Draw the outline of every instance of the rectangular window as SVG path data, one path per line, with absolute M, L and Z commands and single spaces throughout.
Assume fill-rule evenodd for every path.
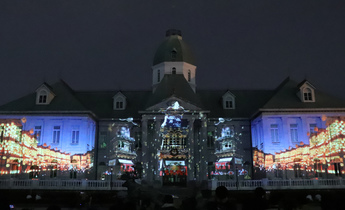
M 100 133 L 100 142 L 99 140 L 100 144 L 100 148 L 102 149 L 105 149 L 107 146 L 107 141 L 106 143 L 107 136 L 107 132 L 103 131 L 101 132 Z
M 226 103 L 226 108 L 233 108 L 233 102 L 229 100 L 227 100 Z
M 210 131 L 208 132 L 207 141 L 207 146 L 208 148 L 212 148 L 214 147 L 215 137 L 215 131 Z
M 309 91 L 308 93 L 304 93 L 304 100 L 307 101 L 312 101 L 312 95 Z
M 72 138 L 71 143 L 74 144 L 78 144 L 79 142 L 79 129 L 74 129 L 72 132 Z
M 315 133 L 316 133 L 316 129 L 317 125 L 315 124 L 310 124 L 310 134 Z
M 60 135 L 61 129 L 60 131 L 61 127 L 59 126 L 54 126 L 53 133 L 53 143 L 58 144 L 60 140 Z
M 47 95 L 40 95 L 39 98 L 39 103 L 46 103 L 47 101 Z
M 38 143 L 42 142 L 41 141 L 41 136 L 42 126 L 35 126 L 34 129 L 34 134 L 36 138 Z
M 116 109 L 122 109 L 123 107 L 123 102 L 121 101 L 117 101 L 116 104 Z
M 273 143 L 275 143 L 279 142 L 278 124 L 271 124 L 270 128 L 271 132 L 271 139 Z
M 290 128 L 291 140 L 293 142 L 298 142 L 298 128 L 297 124 L 290 124 Z

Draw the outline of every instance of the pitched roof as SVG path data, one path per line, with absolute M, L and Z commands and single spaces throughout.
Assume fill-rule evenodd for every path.
M 326 94 L 318 90 L 315 90 L 315 102 L 302 102 L 297 95 L 299 87 L 297 82 L 287 79 L 275 90 L 230 90 L 235 97 L 235 109 L 223 109 L 222 100 L 222 96 L 228 91 L 222 90 L 198 90 L 196 94 L 185 79 L 183 75 L 165 75 L 153 94 L 151 90 L 143 91 L 121 91 L 126 98 L 126 110 L 113 110 L 113 96 L 120 91 L 102 91 L 82 92 L 75 92 L 62 80 L 54 84 L 50 87 L 56 95 L 49 105 L 36 105 L 36 92 L 8 103 L 4 105 L 0 106 L 0 114 L 19 113 L 72 113 L 90 113 L 96 115 L 99 119 L 122 118 L 132 117 L 137 119 L 141 117 L 138 111 L 143 111 L 152 106 L 158 104 L 171 97 L 175 97 L 210 112 L 208 115 L 211 118 L 250 118 L 259 111 L 272 110 L 296 109 L 297 110 L 302 109 L 306 110 L 311 109 L 345 109 L 345 101 Z
M 121 92 L 126 98 L 126 109 L 122 110 L 113 110 L 113 96 L 120 91 L 93 91 L 94 92 L 77 92 L 77 96 L 81 102 L 82 101 L 88 109 L 92 110 L 92 112 L 96 114 L 96 116 L 102 119 L 117 118 L 126 118 L 131 117 L 136 118 L 140 118 L 139 111 L 145 109 L 145 103 L 144 103 L 147 99 L 152 94 L 151 91 L 121 91 Z
M 206 110 L 210 110 L 209 117 L 214 118 L 224 117 L 235 118 L 249 118 L 269 99 L 272 95 L 273 91 L 269 90 L 231 90 L 231 92 L 235 97 L 235 109 L 223 109 L 222 96 L 228 91 L 220 90 L 201 90 L 196 93 L 201 100 Z
M 51 103 L 46 105 L 36 105 L 36 93 L 33 93 L 13 101 L 6 104 L 0 106 L 0 113 L 9 112 L 57 112 L 55 111 L 62 112 L 79 111 L 83 112 L 88 110 L 75 96 L 74 91 L 62 80 L 49 87 L 54 92 L 55 96 Z
M 300 84 L 288 78 L 275 90 L 274 94 L 262 107 L 262 109 L 328 109 L 341 108 L 345 108 L 345 101 L 325 93 L 319 90 L 315 89 L 315 102 L 302 102 L 297 95 L 299 91 Z M 307 81 L 303 81 L 303 83 L 305 82 Z
M 173 96 L 192 104 L 201 108 L 203 107 L 201 102 L 188 83 L 182 74 L 166 74 L 156 88 L 154 92 L 150 97 L 146 106 L 147 108 L 154 105 L 159 103 Z

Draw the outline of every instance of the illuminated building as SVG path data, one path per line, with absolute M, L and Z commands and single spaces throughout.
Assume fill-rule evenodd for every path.
M 154 56 L 152 68 L 152 86 L 151 90 L 82 91 L 75 91 L 62 80 L 54 84 L 43 84 L 33 93 L 4 105 L 0 106 L 0 119 L 16 125 L 24 135 L 31 130 L 30 138 L 36 139 L 36 146 L 28 147 L 23 143 L 7 140 L 2 145 L 1 168 L 3 172 L 2 178 L 8 178 L 10 173 L 16 173 L 23 177 L 47 178 L 106 179 L 128 174 L 141 178 L 150 182 L 159 181 L 164 185 L 185 185 L 190 181 L 200 181 L 210 179 L 235 179 L 264 178 L 272 172 L 274 178 L 300 178 L 302 173 L 293 176 L 281 171 L 304 171 L 314 173 L 324 171 L 327 164 L 329 174 L 343 173 L 343 156 L 342 143 L 333 143 L 343 141 L 341 135 L 336 136 L 335 130 L 344 129 L 340 125 L 332 126 L 332 131 L 327 130 L 328 118 L 345 116 L 345 102 L 321 92 L 306 80 L 299 84 L 288 78 L 274 90 L 198 90 L 196 82 L 196 64 L 193 53 L 183 39 L 180 30 L 168 30 L 165 38 L 158 48 Z M 309 143 L 316 136 L 324 135 L 334 136 L 327 143 L 319 144 Z M 25 150 L 29 156 L 14 151 L 9 157 L 7 142 L 14 144 L 13 148 Z
M 84 154 L 80 155 L 76 158 L 74 154 L 71 158 L 70 154 L 60 151 L 56 148 L 51 150 L 51 146 L 42 145 L 38 145 L 36 137 L 32 130 L 28 131 L 22 131 L 22 124 L 20 120 L 12 119 L 5 120 L 0 120 L 1 132 L 1 143 L 0 152 L 1 158 L 0 171 L 1 175 L 11 175 L 11 177 L 16 177 L 23 178 L 25 173 L 31 178 L 35 178 L 47 176 L 56 177 L 58 172 L 61 177 L 64 172 L 68 171 L 74 160 L 79 159 L 79 163 L 74 164 L 76 169 L 90 170 L 91 159 L 89 155 Z
M 286 178 L 315 178 L 313 177 L 331 178 L 337 176 L 341 176 L 345 171 L 344 167 L 345 131 L 345 123 L 343 120 L 333 119 L 333 121 L 328 125 L 326 129 L 314 129 L 317 131 L 309 137 L 309 144 L 305 144 L 302 142 L 298 145 L 297 143 L 294 148 L 289 147 L 283 151 L 277 152 L 274 154 L 264 154 L 265 162 L 264 166 L 267 172 L 271 172 L 275 170 L 284 170 Z M 258 150 L 254 154 L 254 158 L 257 156 Z M 293 173 L 288 171 L 295 171 Z

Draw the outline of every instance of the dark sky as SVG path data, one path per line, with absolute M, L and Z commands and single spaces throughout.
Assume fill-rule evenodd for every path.
M 0 81 L 2 89 L 0 105 L 34 91 L 43 82 L 55 82 L 60 78 L 66 81 L 74 90 L 150 89 L 152 60 L 156 49 L 165 36 L 165 31 L 170 28 L 176 28 L 182 30 L 183 39 L 192 47 L 197 61 L 197 85 L 199 89 L 271 89 L 276 87 L 288 76 L 298 81 L 308 79 L 316 88 L 340 97 L 345 98 L 345 0 L 339 0 L 269 0 L 152 0 L 0 0 Z

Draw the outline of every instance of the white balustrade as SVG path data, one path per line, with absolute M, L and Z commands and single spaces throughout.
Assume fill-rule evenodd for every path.
M 345 189 L 345 180 L 341 179 L 319 179 L 311 180 L 305 179 L 297 180 L 299 179 L 291 180 L 270 180 L 265 179 L 261 180 L 242 180 L 238 181 L 232 180 L 210 180 L 208 185 L 210 189 L 215 190 L 219 186 L 224 186 L 231 190 L 253 190 L 258 187 L 262 187 L 267 190 L 296 189 Z M 110 181 L 90 180 L 10 180 L 0 179 L 0 189 L 35 189 L 68 190 L 127 190 L 127 188 L 122 186 L 125 181 L 121 180 L 115 180 L 111 183 Z

